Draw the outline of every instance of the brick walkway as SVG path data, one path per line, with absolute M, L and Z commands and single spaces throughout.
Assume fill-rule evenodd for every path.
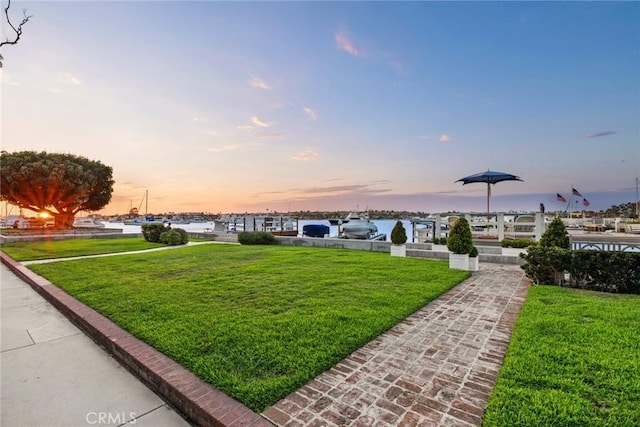
M 528 290 L 528 282 L 519 266 L 483 263 L 480 270 L 469 279 L 352 354 L 342 361 L 272 407 L 266 409 L 262 415 L 278 426 L 292 427 L 297 426 L 477 426 L 481 424 L 482 416 L 502 363 L 514 324 Z

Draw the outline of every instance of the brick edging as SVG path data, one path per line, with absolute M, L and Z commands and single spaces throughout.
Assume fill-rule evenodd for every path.
M 4 264 L 94 341 L 103 348 L 150 389 L 160 396 L 185 418 L 196 426 L 213 427 L 239 426 L 268 427 L 274 426 L 270 422 L 244 405 L 203 381 L 171 359 L 121 328 L 111 321 L 86 305 L 78 301 L 62 290 L 0 251 L 0 260 Z

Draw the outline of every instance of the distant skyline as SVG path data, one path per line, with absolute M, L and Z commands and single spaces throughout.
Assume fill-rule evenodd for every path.
M 548 211 L 563 210 L 567 205 L 556 201 L 557 192 L 569 199 L 574 187 L 590 202 L 589 211 L 636 200 L 635 180 L 640 174 L 640 2 L 175 2 L 13 1 L 10 14 L 18 19 L 25 8 L 31 16 L 18 45 L 1 49 L 2 149 L 9 152 L 29 150 L 74 153 L 113 167 L 115 183 L 112 201 L 101 213 L 122 214 L 140 205 L 147 189 L 149 212 L 233 212 L 325 210 L 485 211 L 486 185 L 455 183 L 462 177 L 489 169 L 520 175 L 524 182 L 502 182 L 492 188 L 491 211 L 535 211 L 542 202 Z

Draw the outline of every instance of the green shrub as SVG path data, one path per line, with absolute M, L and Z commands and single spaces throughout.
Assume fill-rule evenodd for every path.
M 434 244 L 445 245 L 447 244 L 447 239 L 448 238 L 444 237 L 439 238 L 435 237 L 434 236 L 433 241 Z
M 545 247 L 559 247 L 565 249 L 570 249 L 570 243 L 569 236 L 563 223 L 560 217 L 555 217 L 553 221 L 548 225 L 540 240 L 539 245 Z
M 613 252 L 586 250 L 572 252 L 571 261 L 571 286 L 583 289 L 619 293 L 640 294 L 640 253 L 635 252 Z
M 177 232 L 180 234 L 181 238 L 181 244 L 187 244 L 189 241 L 189 237 L 187 231 L 181 228 L 173 228 L 172 230 Z
M 168 230 L 163 223 L 147 223 L 146 224 L 142 224 L 141 229 L 143 236 L 146 241 L 156 243 L 160 243 L 160 235 Z
M 447 241 L 447 248 L 455 254 L 469 254 L 473 247 L 473 243 L 472 236 L 469 224 L 465 218 L 461 217 L 456 220 L 451 229 Z
M 477 247 L 473 246 L 470 252 L 469 253 L 469 257 L 477 257 L 478 255 L 478 251 Z
M 401 245 L 406 243 L 407 239 L 406 231 L 401 221 L 399 219 L 393 228 L 391 232 L 391 242 L 395 245 Z
M 571 266 L 571 251 L 557 246 L 545 247 L 538 245 L 528 246 L 527 253 L 521 253 L 520 256 L 526 262 L 521 266 L 527 276 L 535 284 L 544 284 L 548 285 L 555 284 L 559 285 L 564 283 L 564 272 L 569 270 Z
M 518 239 L 512 240 L 504 239 L 506 240 L 502 240 L 501 245 L 504 248 L 526 248 L 532 245 L 536 244 L 537 243 L 532 240 L 526 239 Z
M 255 231 L 253 232 L 240 232 L 238 235 L 238 243 L 245 245 L 269 245 L 278 244 L 277 240 L 273 234 L 267 232 L 259 231 Z
M 170 246 L 174 246 L 182 244 L 182 238 L 181 233 L 175 230 L 171 229 L 163 232 L 160 236 L 160 242 L 166 244 Z

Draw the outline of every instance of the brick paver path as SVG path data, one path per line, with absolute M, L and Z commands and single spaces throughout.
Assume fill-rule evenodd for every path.
M 476 426 L 481 424 L 482 416 L 502 363 L 514 324 L 528 290 L 528 282 L 519 266 L 483 263 L 479 271 L 470 278 L 349 356 L 345 359 L 272 407 L 266 409 L 262 415 L 278 426 L 422 426 Z

